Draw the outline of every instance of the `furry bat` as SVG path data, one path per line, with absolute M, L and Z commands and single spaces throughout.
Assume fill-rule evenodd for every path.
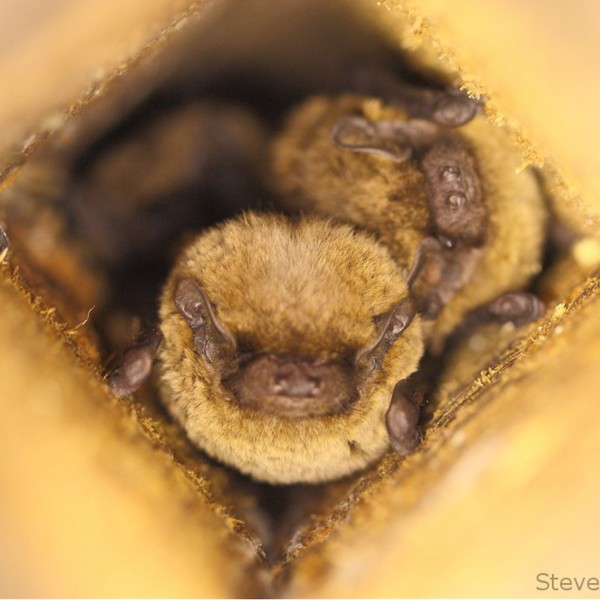
M 528 171 L 516 175 L 517 159 L 484 119 L 476 119 L 460 129 L 450 129 L 430 114 L 418 114 L 372 97 L 345 95 L 312 97 L 296 107 L 270 145 L 268 176 L 273 195 L 279 199 L 284 214 L 248 213 L 201 232 L 178 258 L 163 290 L 160 303 L 160 325 L 127 351 L 109 382 L 114 393 L 122 395 L 135 390 L 148 375 L 157 354 L 161 397 L 194 443 L 219 460 L 256 479 L 273 483 L 321 482 L 351 474 L 373 463 L 392 446 L 401 456 L 412 452 L 420 439 L 418 366 L 425 349 L 439 353 L 445 339 L 465 318 L 526 322 L 540 317 L 543 307 L 536 297 L 521 291 L 539 270 L 545 230 L 545 206 L 535 179 Z

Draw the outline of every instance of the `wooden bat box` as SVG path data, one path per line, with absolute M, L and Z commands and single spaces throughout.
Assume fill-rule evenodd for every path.
M 600 177 L 596 157 L 600 92 L 594 23 L 600 21 L 600 8 L 590 0 L 569 7 L 540 1 L 491 3 L 388 0 L 364 2 L 365 15 L 380 20 L 423 70 L 434 68 L 472 93 L 485 96 L 485 116 L 507 133 L 523 156 L 523 165 L 538 168 L 557 215 L 584 236 L 541 282 L 551 300 L 543 320 L 515 331 L 492 329 L 456 349 L 439 391 L 438 405 L 419 451 L 403 461 L 391 454 L 364 474 L 328 485 L 275 488 L 250 482 L 197 452 L 154 401 L 141 398 L 114 399 L 105 384 L 94 332 L 88 320 L 99 284 L 55 237 L 56 224 L 38 199 L 49 193 L 44 173 L 31 173 L 30 166 L 86 107 L 118 93 L 120 82 L 169 49 L 169 41 L 187 22 L 202 19 L 207 3 L 187 0 L 89 0 L 62 3 L 46 21 L 28 26 L 19 40 L 0 52 L 0 196 L 21 205 L 25 224 L 31 203 L 19 200 L 24 181 L 38 181 L 35 227 L 6 228 L 12 244 L 0 269 L 0 596 L 159 597 L 473 597 L 598 596 L 600 540 L 600 401 L 600 282 L 593 273 L 600 264 Z M 556 591 L 543 589 L 551 575 L 572 580 Z

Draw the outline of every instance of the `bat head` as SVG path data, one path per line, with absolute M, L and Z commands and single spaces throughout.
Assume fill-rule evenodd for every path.
M 164 340 L 161 350 L 163 393 L 177 418 L 202 441 L 198 443 L 221 459 L 243 469 L 229 451 L 215 450 L 213 440 L 207 441 L 207 430 L 216 427 L 220 441 L 233 422 L 240 424 L 234 437 L 251 439 L 264 436 L 281 439 L 307 437 L 315 440 L 314 429 L 324 429 L 318 436 L 348 437 L 343 430 L 352 430 L 352 448 L 366 426 L 380 433 L 379 454 L 387 445 L 384 416 L 395 383 L 415 370 L 422 352 L 421 329 L 406 284 L 407 275 L 373 237 L 343 225 L 320 219 L 291 219 L 283 216 L 249 214 L 203 233 L 182 255 L 162 295 L 161 317 Z

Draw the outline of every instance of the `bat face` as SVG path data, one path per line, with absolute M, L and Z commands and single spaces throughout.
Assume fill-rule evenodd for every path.
M 420 322 L 409 317 L 401 324 L 393 318 L 398 312 L 406 313 L 406 274 L 399 269 L 385 248 L 369 235 L 319 219 L 292 219 L 280 216 L 250 214 L 200 235 L 179 260 L 162 295 L 161 316 L 163 340 L 160 351 L 162 396 L 192 439 L 213 456 L 257 478 L 273 482 L 322 481 L 358 471 L 383 453 L 388 444 L 384 417 L 397 377 L 405 378 L 416 369 L 423 347 Z

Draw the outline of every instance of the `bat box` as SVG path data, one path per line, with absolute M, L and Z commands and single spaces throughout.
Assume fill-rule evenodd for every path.
M 244 49 L 253 27 L 200 28 L 219 2 L 90 0 L 64 3 L 24 29 L 20 40 L 0 49 L 0 219 L 11 243 L 0 255 L 0 594 L 4 596 L 205 597 L 489 597 L 532 597 L 552 588 L 553 573 L 563 593 L 598 595 L 600 437 L 596 430 L 600 421 L 600 283 L 594 273 L 599 264 L 600 178 L 595 164 L 598 90 L 585 74 L 597 70 L 587 46 L 600 10 L 591 0 L 569 8 L 540 1 L 487 3 L 388 0 L 359 3 L 363 22 L 375 20 L 408 58 L 416 77 L 438 77 L 484 99 L 484 115 L 509 138 L 522 157 L 522 168 L 534 168 L 567 237 L 577 235 L 561 257 L 552 256 L 536 285 L 549 307 L 541 320 L 521 328 L 487 327 L 460 341 L 448 356 L 421 446 L 405 460 L 390 453 L 366 472 L 330 484 L 277 486 L 255 483 L 201 454 L 161 407 L 151 384 L 132 397 L 114 399 L 104 379 L 106 339 L 120 339 L 131 324 L 126 313 L 106 313 L 102 303 L 110 278 L 85 267 L 86 239 L 66 239 L 64 214 L 56 208 L 70 175 L 62 147 L 70 148 L 69 160 L 91 150 L 93 140 L 131 113 L 156 85 L 179 101 L 236 48 Z M 192 65 L 189 86 L 177 91 L 168 77 L 182 62 L 178 36 L 197 25 L 206 37 L 183 64 Z M 289 58 L 288 87 L 311 76 L 301 58 L 312 50 L 300 41 Z M 262 50 L 264 64 L 282 65 L 277 44 Z M 249 8 L 246 0 L 234 6 L 239 12 Z

